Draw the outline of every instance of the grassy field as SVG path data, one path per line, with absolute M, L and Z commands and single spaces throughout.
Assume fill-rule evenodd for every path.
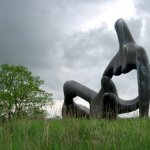
M 22 120 L 14 120 L 10 122 L 4 124 L 0 124 L 0 150 L 99 150 L 108 149 L 112 150 L 115 149 L 119 150 L 121 149 L 125 150 L 126 149 L 141 150 L 150 149 L 150 119 L 119 119 L 114 121 L 102 120 L 91 120 L 69 119 L 63 119 L 41 120 L 34 120 L 24 119 Z

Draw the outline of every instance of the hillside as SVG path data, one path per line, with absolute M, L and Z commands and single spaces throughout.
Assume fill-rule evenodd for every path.
M 62 119 L 40 120 L 32 120 L 24 119 L 22 120 L 16 120 L 4 124 L 0 124 L 0 149 L 5 150 L 45 150 L 49 149 L 58 150 L 85 150 L 114 149 L 137 149 L 135 150 L 142 149 L 150 149 L 150 119 L 120 119 L 112 121 L 104 120 L 91 120 L 69 119 Z

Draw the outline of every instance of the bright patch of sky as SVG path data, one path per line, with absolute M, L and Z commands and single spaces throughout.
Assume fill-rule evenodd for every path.
M 113 30 L 115 20 L 119 19 L 117 18 L 122 18 L 127 19 L 131 18 L 135 16 L 136 11 L 134 3 L 134 0 L 117 0 L 113 1 L 108 1 L 105 3 L 101 4 L 101 3 L 94 8 L 95 14 L 90 18 L 91 17 L 87 18 L 90 20 L 84 21 L 86 22 L 82 24 L 80 28 L 81 28 L 81 31 L 86 32 L 91 29 L 95 28 L 99 28 L 103 23 L 107 24 L 108 28 L 109 29 Z

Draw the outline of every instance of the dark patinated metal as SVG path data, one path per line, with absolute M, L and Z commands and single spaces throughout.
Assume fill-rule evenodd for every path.
M 101 88 L 98 93 L 74 81 L 67 81 L 64 85 L 64 103 L 62 109 L 62 116 L 65 117 L 67 116 L 78 117 L 105 118 L 116 118 L 118 114 L 130 112 L 139 108 L 139 113 L 141 117 L 148 116 L 149 104 L 150 97 L 149 93 L 150 85 L 150 70 L 149 61 L 146 52 L 143 47 L 136 44 L 131 34 L 127 25 L 123 19 L 118 19 L 115 24 L 115 28 L 117 33 L 119 44 L 119 50 L 112 60 L 110 62 L 106 68 L 103 74 L 101 81 Z M 138 95 L 135 99 L 131 100 L 123 100 L 118 96 L 116 87 L 111 79 L 114 75 L 117 76 L 127 73 L 133 69 L 137 69 L 138 91 Z M 90 106 L 90 110 L 83 106 L 76 104 L 72 99 L 77 96 L 78 96 L 89 102 Z

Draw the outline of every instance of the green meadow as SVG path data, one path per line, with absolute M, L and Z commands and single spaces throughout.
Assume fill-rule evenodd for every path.
M 131 149 L 136 150 L 141 150 L 150 149 L 150 119 L 141 119 L 137 118 L 135 119 L 120 119 L 109 121 L 111 120 L 103 120 L 69 119 L 57 119 L 41 120 L 21 119 L 17 120 L 13 120 L 9 122 L 0 124 L 0 150 L 100 150 L 107 149 L 114 150 L 112 149 L 123 150 L 127 150 Z

